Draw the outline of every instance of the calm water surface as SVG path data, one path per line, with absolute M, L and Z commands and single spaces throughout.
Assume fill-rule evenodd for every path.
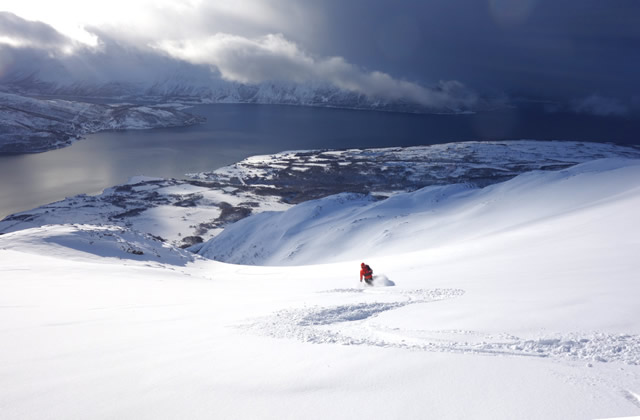
M 591 141 L 614 141 L 622 143 L 636 143 L 640 123 L 618 119 L 595 119 L 582 116 L 515 111 L 507 111 L 470 115 L 418 115 L 304 107 L 218 104 L 193 107 L 191 112 L 206 116 L 207 122 L 197 126 L 155 130 L 107 132 L 91 135 L 69 147 L 39 154 L 0 156 L 0 218 L 70 196 L 82 193 L 95 194 L 110 186 L 126 182 L 131 176 L 140 175 L 181 178 L 187 173 L 212 170 L 238 161 L 251 155 L 274 153 L 282 150 L 423 145 L 455 141 L 501 139 L 557 139 Z

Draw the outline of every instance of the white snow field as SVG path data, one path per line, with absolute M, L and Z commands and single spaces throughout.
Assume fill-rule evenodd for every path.
M 195 256 L 123 227 L 80 225 L 49 225 L 0 235 L 0 419 L 585 419 L 640 416 L 640 160 L 603 159 L 555 172 L 534 171 L 482 189 L 465 186 L 430 187 L 377 202 L 362 196 L 344 194 L 296 206 L 284 212 L 261 213 L 234 224 L 202 248 L 202 254 L 255 265 L 235 265 Z M 362 260 L 373 266 L 380 287 L 363 287 L 357 276 Z

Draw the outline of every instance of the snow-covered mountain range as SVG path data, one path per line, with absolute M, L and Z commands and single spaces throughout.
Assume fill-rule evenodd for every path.
M 438 145 L 425 148 L 291 152 L 250 158 L 233 166 L 182 181 L 138 178 L 96 197 L 78 196 L 0 221 L 0 250 L 0 413 L 3 418 L 318 418 L 386 418 L 571 419 L 637 416 L 640 412 L 640 350 L 639 261 L 640 154 L 638 149 L 591 143 L 519 141 Z M 196 221 L 212 223 L 196 254 L 178 248 L 180 236 L 192 235 Z M 362 260 L 371 265 L 376 276 L 375 288 L 359 283 L 358 270 Z M 229 264 L 205 256 L 249 265 Z
M 40 152 L 65 146 L 84 134 L 111 129 L 139 129 L 187 125 L 200 122 L 202 118 L 184 112 L 185 104 L 240 103 L 297 105 L 419 113 L 464 113 L 472 111 L 463 105 L 434 109 L 410 101 L 369 96 L 356 92 L 341 89 L 328 83 L 316 82 L 300 83 L 277 81 L 264 82 L 257 84 L 245 84 L 216 78 L 199 76 L 191 79 L 183 75 L 148 82 L 88 81 L 41 80 L 36 73 L 23 74 L 19 73 L 0 78 L 0 153 L 19 153 Z M 461 98 L 450 102 L 458 104 L 468 103 L 468 93 L 447 87 L 447 96 Z M 97 99 L 124 102 L 120 104 L 104 104 L 86 103 Z M 478 100 L 474 100 L 474 111 L 490 107 Z M 436 87 L 432 90 L 437 94 L 440 88 Z M 126 101 L 138 104 L 143 103 L 149 105 L 134 105 Z M 54 99 L 43 100 L 42 96 Z
M 100 104 L 54 99 L 41 99 L 0 92 L 0 153 L 21 153 L 40 152 L 66 146 L 83 135 L 105 130 L 142 129 L 189 125 L 201 122 L 202 118 L 185 112 L 186 106 L 174 103 L 150 105 L 116 104 Z
M 180 102 L 185 103 L 236 103 L 279 104 L 375 110 L 420 113 L 457 113 L 483 109 L 490 106 L 480 100 L 475 100 L 473 110 L 463 106 L 469 93 L 447 91 L 447 95 L 454 97 L 460 96 L 459 106 L 447 108 L 431 108 L 412 101 L 369 96 L 361 93 L 341 89 L 329 83 L 319 82 L 298 83 L 287 81 L 267 81 L 255 84 L 234 82 L 212 77 L 190 79 L 184 76 L 174 76 L 145 83 L 141 82 L 78 82 L 48 81 L 40 79 L 36 72 L 24 75 L 18 74 L 0 80 L 0 91 L 29 96 L 48 95 L 56 97 L 79 98 L 107 98 L 128 101 L 145 101 L 151 103 Z M 438 92 L 438 87 L 434 87 L 434 92 Z

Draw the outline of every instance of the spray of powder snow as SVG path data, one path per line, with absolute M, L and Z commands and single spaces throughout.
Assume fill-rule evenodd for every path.
M 371 286 L 368 287 L 386 287 L 395 286 L 395 282 L 391 281 L 386 275 L 383 274 L 373 275 L 373 281 Z

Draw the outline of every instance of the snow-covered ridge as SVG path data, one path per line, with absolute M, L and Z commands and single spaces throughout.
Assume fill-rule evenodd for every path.
M 598 158 L 640 158 L 640 150 L 608 144 L 573 142 L 510 141 L 506 142 L 468 142 L 406 148 L 294 151 L 248 158 L 236 164 L 211 172 L 195 174 L 187 180 L 135 178 L 129 183 L 108 189 L 98 196 L 81 195 L 10 216 L 0 222 L 0 233 L 51 224 L 81 223 L 90 224 L 109 224 L 128 227 L 157 236 L 176 246 L 187 247 L 199 244 L 216 236 L 227 226 L 250 215 L 266 211 L 281 211 L 303 202 L 345 192 L 367 194 L 378 200 L 396 194 L 435 185 L 464 184 L 481 187 L 510 179 L 527 171 L 561 169 Z
M 28 229 L 0 236 L 0 249 L 16 251 L 38 255 L 54 255 L 71 260 L 92 261 L 102 258 L 116 258 L 120 260 L 129 260 L 161 263 L 175 265 L 185 265 L 190 262 L 194 261 L 194 255 L 190 253 L 171 246 L 152 236 L 121 227 L 115 226 L 103 226 L 67 224 L 63 225 L 46 225 L 42 227 Z
M 40 152 L 66 146 L 83 135 L 105 130 L 142 129 L 189 125 L 201 122 L 202 118 L 184 112 L 185 106 L 178 104 L 143 105 L 121 104 L 97 104 L 55 99 L 50 100 L 38 99 L 0 92 L 0 153 L 23 153 Z
M 537 171 L 525 173 L 505 182 L 481 188 L 465 184 L 426 187 L 414 192 L 400 193 L 382 201 L 374 201 L 370 195 L 341 194 L 302 203 L 284 212 L 267 212 L 247 218 L 227 228 L 218 236 L 204 244 L 199 253 L 203 256 L 221 261 L 239 264 L 274 265 L 298 265 L 370 258 L 440 248 L 452 243 L 465 242 L 503 232 L 508 232 L 542 224 L 546 221 L 574 213 L 578 215 L 600 205 L 622 201 L 627 208 L 633 208 L 633 203 L 640 203 L 640 160 L 603 159 L 585 163 L 560 171 Z
M 292 105 L 419 113 L 466 113 L 472 110 L 464 108 L 433 109 L 408 100 L 395 100 L 379 97 L 371 97 L 361 93 L 344 90 L 328 83 L 319 82 L 297 83 L 286 81 L 267 81 L 255 84 L 247 84 L 210 78 L 193 80 L 178 76 L 146 83 L 112 82 L 104 83 L 74 82 L 68 83 L 43 81 L 33 74 L 25 76 L 18 74 L 1 81 L 0 89 L 19 94 L 34 95 L 51 95 L 61 97 L 87 97 L 156 102 L 213 103 L 244 103 Z M 478 109 L 488 105 L 476 104 Z

